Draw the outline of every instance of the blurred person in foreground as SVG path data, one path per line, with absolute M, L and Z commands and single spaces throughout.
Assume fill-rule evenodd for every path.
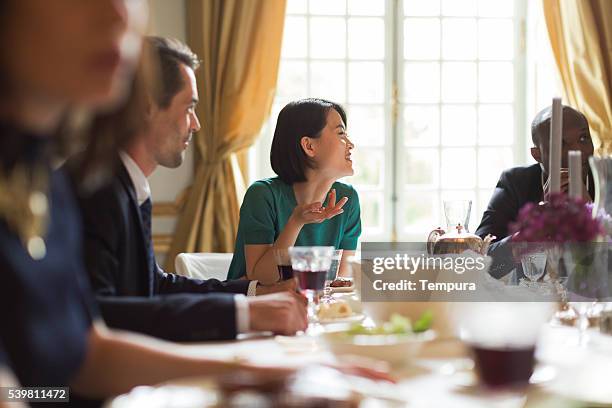
M 106 328 L 99 317 L 82 260 L 82 238 L 79 214 L 64 171 L 52 171 L 51 164 L 57 147 L 77 145 L 65 137 L 70 115 L 77 110 L 111 110 L 122 100 L 138 57 L 142 32 L 146 23 L 146 0 L 101 0 L 91 1 L 57 0 L 8 0 L 0 3 L 0 84 L 2 91 L 0 101 L 0 289 L 0 340 L 10 365 L 18 380 L 24 386 L 71 386 L 71 404 L 78 403 L 77 395 L 97 399 L 128 391 L 136 385 L 157 383 L 174 378 L 196 375 L 221 375 L 237 369 L 249 370 L 258 374 L 292 372 L 296 368 L 266 367 L 186 355 L 179 346 L 139 335 L 117 332 Z M 100 145 L 114 145 L 110 138 Z
M 549 151 L 552 109 L 550 105 L 538 113 L 532 121 L 531 132 L 533 145 L 531 155 L 537 163 L 527 166 L 520 166 L 506 170 L 502 173 L 476 233 L 483 238 L 490 234 L 496 237 L 489 249 L 489 254 L 495 258 L 489 273 L 494 277 L 501 278 L 517 266 L 512 259 L 511 245 L 513 237 L 508 230 L 510 223 L 516 221 L 520 209 L 528 202 L 537 203 L 547 199 L 549 192 Z M 573 150 L 581 151 L 583 167 L 582 171 L 584 187 L 583 192 L 584 198 L 590 200 L 594 199 L 594 182 L 587 160 L 593 155 L 594 149 L 587 119 L 582 113 L 569 106 L 563 106 L 562 153 L 561 168 L 568 168 L 568 151 Z M 569 186 L 569 172 L 561 172 L 561 190 L 568 194 Z M 518 264 L 519 279 L 522 275 L 522 270 Z
M 305 299 L 295 292 L 295 279 L 266 287 L 244 279 L 221 282 L 215 279 L 199 280 L 164 272 L 155 261 L 151 232 L 152 200 L 148 178 L 158 166 L 173 168 L 180 166 L 191 138 L 201 127 L 195 112 L 198 96 L 195 72 L 200 64 L 197 56 L 184 44 L 176 40 L 157 37 L 146 37 L 144 44 L 145 55 L 159 67 L 157 81 L 141 81 L 146 88 L 141 112 L 131 109 L 134 115 L 141 115 L 143 124 L 125 147 L 115 155 L 113 166 L 115 170 L 112 182 L 92 194 L 81 194 L 78 200 L 82 214 L 85 234 L 84 253 L 85 264 L 105 322 L 111 327 L 134 331 L 176 341 L 192 341 L 230 339 L 249 331 L 271 331 L 278 334 L 293 335 L 307 326 Z M 74 179 L 79 180 L 79 165 L 68 162 Z M 279 291 L 286 293 L 264 295 Z

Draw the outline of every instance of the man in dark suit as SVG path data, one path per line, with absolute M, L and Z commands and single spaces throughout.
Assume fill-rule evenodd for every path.
M 515 267 L 512 257 L 511 245 L 512 237 L 508 232 L 509 223 L 516 221 L 519 210 L 528 202 L 537 203 L 548 198 L 549 191 L 549 138 L 551 122 L 552 108 L 548 107 L 538 113 L 532 123 L 531 129 L 533 145 L 531 155 L 538 163 L 531 165 L 512 168 L 503 172 L 477 230 L 476 234 L 483 238 L 489 234 L 497 237 L 488 250 L 495 259 L 489 273 L 496 278 L 503 277 Z M 593 155 L 594 150 L 587 119 L 582 113 L 568 106 L 563 106 L 562 155 L 562 168 L 568 168 L 568 150 L 578 150 L 582 152 L 584 187 L 584 197 L 590 199 L 594 198 L 594 183 L 588 164 L 588 158 Z M 561 190 L 567 192 L 569 187 L 568 173 L 561 174 Z M 518 267 L 519 273 L 523 272 Z
M 199 64 L 197 57 L 187 46 L 177 41 L 149 36 L 145 43 L 145 50 L 159 60 L 160 78 L 154 89 L 147 89 L 148 97 L 145 125 L 123 151 L 119 152 L 116 162 L 116 175 L 110 184 L 92 194 L 79 199 L 85 231 L 84 252 L 93 287 L 97 294 L 103 316 L 109 326 L 136 331 L 175 341 L 187 341 L 234 338 L 237 333 L 251 331 L 271 331 L 283 334 L 293 334 L 307 326 L 305 300 L 295 293 L 295 281 L 290 281 L 272 286 L 261 286 L 256 281 L 240 280 L 221 282 L 215 279 L 198 280 L 163 272 L 157 264 L 153 252 L 151 230 L 151 194 L 147 178 L 158 165 L 171 168 L 178 167 L 183 161 L 186 149 L 193 134 L 201 128 L 194 109 L 199 97 L 194 72 Z

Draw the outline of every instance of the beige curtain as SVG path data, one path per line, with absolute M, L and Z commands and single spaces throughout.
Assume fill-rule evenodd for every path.
M 275 91 L 284 22 L 285 0 L 187 0 L 188 43 L 201 59 L 202 65 L 196 74 L 200 100 L 197 111 L 202 127 L 201 131 L 195 136 L 195 159 L 194 180 L 179 219 L 171 247 L 166 259 L 166 270 L 174 271 L 174 260 L 177 254 L 183 252 L 232 252 L 238 225 L 240 192 L 244 189 L 243 180 L 236 154 L 253 144 L 270 110 Z
M 597 153 L 602 154 L 612 154 L 612 0 L 543 0 L 545 18 L 553 51 L 563 84 L 565 100 L 586 115 L 589 121 Z

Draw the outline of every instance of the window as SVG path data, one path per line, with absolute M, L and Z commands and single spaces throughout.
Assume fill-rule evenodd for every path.
M 345 179 L 358 189 L 362 206 L 363 240 L 424 240 L 430 230 L 442 223 L 442 201 L 448 198 L 465 198 L 473 200 L 470 228 L 474 232 L 502 170 L 526 160 L 524 25 L 526 2 L 521 0 L 288 0 L 277 94 L 271 115 L 251 156 L 251 181 L 273 175 L 269 163 L 269 150 L 278 112 L 289 101 L 306 97 L 320 97 L 342 103 L 348 111 L 348 133 L 357 146 L 353 154 L 355 176 Z

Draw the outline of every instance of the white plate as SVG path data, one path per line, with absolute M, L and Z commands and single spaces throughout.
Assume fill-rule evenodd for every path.
M 342 317 L 327 319 L 319 319 L 319 323 L 321 324 L 325 324 L 348 323 L 354 323 L 362 321 L 365 317 L 366 316 L 362 313 L 354 313 L 351 315 L 346 317 Z
M 354 292 L 355 288 L 354 284 L 350 286 L 346 287 L 330 287 L 331 291 L 332 294 L 337 293 L 347 293 Z

